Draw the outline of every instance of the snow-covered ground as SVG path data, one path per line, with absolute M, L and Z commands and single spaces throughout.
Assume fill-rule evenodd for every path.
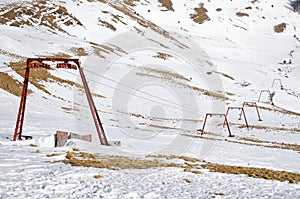
M 210 20 L 198 25 L 190 17 L 199 2 L 172 0 L 174 12 L 165 10 L 158 1 L 133 1 L 135 7 L 113 1 L 66 1 L 49 1 L 45 3 L 54 11 L 58 5 L 65 7 L 71 16 L 79 20 L 82 25 L 69 26 L 59 17 L 55 19 L 62 29 L 53 30 L 37 21 L 35 25 L 16 27 L 0 24 L 0 72 L 4 72 L 22 83 L 22 77 L 8 66 L 10 62 L 18 61 L 23 57 L 47 56 L 64 53 L 81 60 L 91 91 L 96 94 L 94 99 L 108 139 L 112 141 L 121 141 L 121 146 L 100 147 L 85 95 L 80 88 L 57 82 L 42 82 L 51 96 L 29 83 L 29 89 L 33 91 L 27 98 L 27 102 L 23 134 L 33 136 L 33 140 L 10 142 L 13 135 L 20 98 L 0 88 L 0 198 L 300 198 L 300 184 L 255 178 L 244 175 L 224 174 L 201 169 L 202 174 L 184 172 L 182 168 L 165 167 L 146 169 L 130 169 L 114 170 L 71 166 L 54 160 L 63 160 L 66 152 L 77 146 L 82 151 L 103 155 L 119 155 L 144 159 L 148 155 L 182 155 L 224 165 L 264 168 L 276 171 L 286 171 L 300 174 L 300 123 L 300 84 L 298 80 L 300 73 L 300 23 L 300 16 L 287 8 L 288 1 L 203 1 Z M 258 121 L 254 107 L 245 107 L 249 130 L 245 128 L 243 120 L 238 120 L 239 112 L 234 110 L 228 115 L 231 131 L 236 137 L 228 137 L 228 130 L 222 127 L 223 119 L 209 117 L 204 130 L 209 133 L 200 138 L 199 134 L 206 113 L 225 113 L 228 107 L 240 107 L 245 102 L 257 102 L 262 121 Z M 92 134 L 93 144 L 72 140 L 69 145 L 61 148 L 54 148 L 54 134 L 58 130 L 82 134 Z M 81 84 L 78 71 L 56 69 L 49 71 L 52 75 Z M 288 25 L 282 33 L 274 33 L 274 26 L 284 22 Z M 262 100 L 258 102 L 259 94 L 263 89 L 274 93 L 271 106 L 267 92 L 262 94 Z M 82 48 L 88 55 L 79 56 L 72 49 Z M 103 26 L 104 22 L 110 23 L 116 30 Z M 236 12 L 246 13 L 250 16 L 238 17 Z M 291 60 L 291 64 L 282 64 L 283 60 Z M 103 175 L 99 180 L 92 177 L 98 174 Z M 54 157 L 45 157 L 52 153 L 59 153 Z M 21 5 L 31 4 L 23 0 Z M 150 27 L 142 27 L 146 21 Z M 284 88 L 280 89 L 278 78 Z

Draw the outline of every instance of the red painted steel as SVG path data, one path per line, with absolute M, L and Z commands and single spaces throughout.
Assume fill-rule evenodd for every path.
M 79 59 L 52 58 L 27 58 L 27 64 L 24 78 L 24 82 L 20 104 L 16 124 L 15 130 L 13 138 L 13 141 L 20 140 L 22 139 L 22 133 L 24 118 L 26 103 L 27 92 L 29 79 L 30 68 L 43 68 L 50 69 L 50 65 L 43 63 L 44 61 L 53 62 L 64 62 L 57 64 L 57 68 L 77 69 L 78 68 L 80 73 L 89 104 L 92 114 L 97 131 L 100 141 L 102 145 L 109 145 L 103 128 L 96 108 L 89 88 L 85 77 L 83 71 L 80 67 L 80 63 Z M 71 61 L 75 64 L 70 64 Z
M 95 125 L 100 141 L 102 145 L 106 145 L 107 146 L 109 145 L 107 139 L 99 116 L 93 100 L 92 97 L 91 93 L 88 86 L 84 73 L 82 69 L 83 68 L 79 68 L 79 72 L 83 83 L 84 88 L 85 88 L 88 101 L 89 105 Z
M 13 141 L 16 141 L 16 139 L 21 140 L 22 138 L 22 134 L 23 124 L 25 112 L 26 101 L 27 93 L 29 78 L 30 69 L 31 68 L 27 67 L 25 72 L 24 81 L 22 92 L 22 94 L 19 109 L 17 117 L 16 125 L 14 134 L 13 139 Z M 27 66 L 28 64 L 28 59 L 27 61 Z
M 229 137 L 233 137 L 235 136 L 231 134 L 231 132 L 227 118 L 225 114 L 221 114 L 207 113 L 204 120 L 202 129 L 201 134 L 202 135 L 204 134 L 204 130 L 207 120 L 208 116 L 213 117 L 211 116 L 215 116 L 224 117 L 224 122 L 227 127 L 229 135 Z
M 249 131 L 249 127 L 245 112 L 243 107 L 228 107 L 225 116 L 226 114 L 227 119 L 228 117 L 229 111 L 232 110 L 241 110 L 241 114 L 240 115 L 239 120 L 241 120 L 241 115 L 243 115 L 246 126 Z M 225 124 L 225 120 L 223 126 L 223 128 Z
M 90 135 L 82 135 L 80 138 L 80 139 L 88 142 L 92 142 L 92 136 Z
M 245 108 L 245 106 L 254 106 L 256 109 L 257 114 L 259 122 L 260 121 L 262 121 L 258 108 L 257 103 L 255 102 L 244 102 L 243 104 L 243 108 Z M 242 112 L 240 115 L 240 119 L 241 117 Z
M 57 131 L 56 135 L 55 146 L 56 147 L 62 147 L 66 144 L 68 139 L 68 135 L 69 133 L 67 132 Z

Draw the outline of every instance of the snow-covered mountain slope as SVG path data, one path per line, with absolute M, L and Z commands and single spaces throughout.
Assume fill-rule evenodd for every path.
M 300 185 L 278 181 L 277 174 L 251 176 L 218 173 L 194 165 L 202 174 L 184 172 L 182 168 L 169 168 L 161 167 L 142 170 L 132 169 L 119 171 L 90 168 L 76 168 L 60 163 L 45 162 L 64 159 L 64 153 L 75 145 L 81 149 L 102 155 L 120 155 L 145 159 L 147 155 L 181 155 L 194 157 L 211 163 L 291 172 L 297 176 L 284 179 L 292 182 L 298 182 L 300 155 L 299 123 L 300 113 L 300 84 L 298 80 L 300 72 L 300 14 L 291 10 L 288 1 L 265 1 L 261 0 L 237 1 L 222 0 L 218 1 L 164 0 L 155 1 L 139 0 L 108 1 L 102 0 L 78 0 L 26 1 L 6 0 L 0 7 L 0 126 L 1 186 L 0 198 L 48 197 L 55 198 L 67 197 L 146 198 L 206 198 L 215 197 L 240 198 L 251 197 L 298 198 Z M 26 57 L 51 57 L 80 58 L 108 139 L 121 141 L 121 147 L 100 147 L 78 71 L 55 69 L 55 63 L 50 63 L 54 70 L 34 69 L 31 73 L 23 134 L 33 136 L 34 140 L 11 142 L 7 139 L 13 135 L 22 87 Z M 208 117 L 204 135 L 200 137 L 198 129 L 202 129 L 206 113 L 225 113 L 228 107 L 241 107 L 244 102 L 256 102 L 262 121 L 258 121 L 258 116 L 254 106 L 245 106 L 248 130 L 244 120 L 239 120 L 239 110 L 229 111 L 228 119 L 233 137 L 228 138 L 228 131 L 223 125 L 223 118 Z M 73 140 L 65 147 L 58 149 L 53 147 L 53 135 L 57 130 L 93 135 L 93 145 Z M 174 157 L 175 163 L 189 165 L 193 163 Z M 24 180 L 14 184 L 18 173 L 22 174 Z M 102 179 L 93 179 L 94 173 L 101 173 Z M 58 153 L 58 157 L 44 157 L 53 152 Z M 29 145 L 39 145 L 35 152 Z M 225 173 L 233 173 L 225 169 Z

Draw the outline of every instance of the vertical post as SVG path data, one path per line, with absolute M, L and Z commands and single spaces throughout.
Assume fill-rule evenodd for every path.
M 201 134 L 202 136 L 204 134 L 204 130 L 206 123 L 208 115 L 207 113 L 205 117 L 205 118 L 202 129 Z
M 82 68 L 78 65 L 79 69 L 79 71 L 83 84 L 88 101 L 89 105 L 93 118 L 95 125 L 100 141 L 102 145 L 106 145 L 107 146 L 109 145 L 107 139 L 102 125 L 96 108 L 94 102 L 89 88 L 87 82 Z
M 259 121 L 262 121 L 262 119 L 261 119 L 259 111 L 256 103 L 255 104 L 256 110 L 258 117 Z
M 234 137 L 231 133 L 228 121 L 226 115 L 225 118 L 225 123 L 226 123 L 229 134 L 229 137 Z
M 26 101 L 27 93 L 29 78 L 29 74 L 30 70 L 29 66 L 29 62 L 27 59 L 27 65 L 24 78 L 24 82 L 23 86 L 21 99 L 18 113 L 15 130 L 13 138 L 13 141 L 20 140 L 21 140 L 23 124 L 25 112 Z
M 229 110 L 232 108 L 228 107 L 226 112 L 225 117 L 227 117 L 229 113 Z M 223 126 L 224 128 L 225 125 L 225 121 L 224 119 Z
M 249 127 L 246 116 L 244 109 L 245 108 L 241 108 L 242 110 L 242 114 L 244 115 L 244 119 L 246 124 L 247 129 L 249 130 Z

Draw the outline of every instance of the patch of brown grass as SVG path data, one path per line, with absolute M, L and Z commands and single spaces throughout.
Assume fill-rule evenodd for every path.
M 215 10 L 219 12 L 223 10 L 221 8 L 217 8 L 217 9 Z
M 259 109 L 261 109 L 269 111 L 279 112 L 283 114 L 292 115 L 300 116 L 300 113 L 295 112 L 293 111 L 287 110 L 283 108 L 279 107 L 275 105 L 273 106 L 271 107 L 273 108 L 262 106 L 258 106 Z M 249 105 L 249 107 L 254 107 L 253 105 Z
M 104 168 L 112 170 L 129 169 L 146 169 L 160 167 L 174 167 L 177 165 L 173 163 L 165 163 L 161 161 L 157 160 L 149 160 L 139 159 L 122 156 L 106 156 L 95 159 L 80 159 L 74 158 L 72 155 L 72 158 L 66 158 L 68 159 L 62 161 L 66 164 L 69 164 L 73 166 L 91 167 L 100 168 Z
M 180 129 L 172 127 L 159 125 L 153 124 L 147 124 L 147 126 L 160 129 L 165 129 L 176 130 L 180 130 Z
M 153 57 L 158 58 L 165 60 L 167 60 L 169 58 L 174 57 L 171 55 L 166 53 L 158 52 L 156 53 L 158 54 Z
M 168 10 L 170 11 L 174 11 L 173 6 L 172 8 L 173 5 L 172 0 L 159 0 L 159 1 L 162 5 L 164 7 Z
M 37 147 L 39 146 L 35 144 L 31 144 L 28 146 L 33 147 Z
M 249 128 L 254 129 L 272 130 L 273 131 L 288 131 L 296 133 L 300 133 L 300 129 L 296 128 L 291 128 L 293 129 L 288 128 L 278 127 L 265 126 L 259 125 L 249 125 Z M 246 128 L 246 125 L 240 125 L 239 128 Z
M 203 7 L 205 5 L 201 4 L 200 3 L 200 7 L 196 8 L 194 8 L 195 13 L 190 15 L 194 22 L 199 23 L 197 24 L 201 24 L 209 20 L 210 20 L 210 19 L 206 13 L 209 11 L 207 9 Z
M 123 0 L 123 1 L 126 5 L 134 7 L 135 6 L 136 6 L 135 2 L 139 2 L 141 0 Z
M 0 72 L 0 80 L 1 78 L 0 84 L 0 88 L 16 96 L 21 96 L 22 94 L 22 90 L 23 86 L 22 83 L 10 76 L 6 73 Z M 28 93 L 31 93 L 33 91 L 28 91 Z
M 130 18 L 135 21 L 141 26 L 148 28 L 154 31 L 168 39 L 169 39 L 175 42 L 175 45 L 179 46 L 181 48 L 187 48 L 189 47 L 174 38 L 170 33 L 159 26 L 148 20 L 147 20 L 141 16 L 139 14 L 129 7 L 124 3 L 117 1 L 110 1 L 110 6 L 117 10 L 118 11 L 124 14 Z
M 61 155 L 57 153 L 53 153 L 51 154 L 47 154 L 46 157 L 51 157 L 57 156 Z
M 196 158 L 194 158 L 186 156 L 169 155 L 156 154 L 158 155 L 149 155 L 145 157 L 160 158 L 164 158 L 168 160 L 173 159 L 180 159 L 185 161 L 194 163 L 197 162 L 202 162 L 202 161 Z M 190 165 L 190 166 L 192 165 L 187 163 L 186 165 Z
M 47 27 L 52 31 L 57 31 L 66 32 L 61 28 L 61 24 L 68 26 L 82 25 L 80 21 L 70 14 L 66 8 L 62 6 L 58 6 L 54 3 L 43 0 L 38 0 L 36 1 L 30 1 L 20 4 L 17 3 L 12 6 L 10 5 L 0 8 L 0 13 L 2 13 L 0 19 L 0 23 L 3 24 L 19 27 L 23 25 L 32 26 L 43 26 Z M 29 16 L 29 20 L 28 17 L 23 16 Z
M 48 58 L 58 58 L 56 57 L 60 58 L 64 58 L 67 59 L 71 58 L 71 55 L 61 52 L 57 52 L 59 53 L 56 53 L 52 55 L 47 55 Z
M 84 48 L 71 48 L 71 53 L 72 51 L 74 55 L 77 56 L 87 56 L 88 54 L 85 50 Z
M 198 174 L 196 175 L 202 174 L 202 172 L 198 170 L 191 170 L 191 173 Z
M 116 31 L 115 25 L 114 27 L 111 23 L 104 21 L 100 19 L 98 21 L 98 25 L 100 25 L 110 29 L 114 31 Z
M 287 24 L 285 23 L 281 23 L 279 24 L 274 26 L 274 30 L 276 33 L 280 33 L 284 31 L 286 28 Z
M 207 163 L 202 165 L 202 167 L 214 172 L 218 172 L 232 174 L 244 174 L 250 176 L 248 177 L 260 178 L 270 180 L 287 181 L 291 183 L 296 183 L 300 182 L 300 174 L 284 171 L 277 171 L 271 170 L 264 168 L 256 168 L 252 167 L 234 166 L 226 165 L 211 163 Z
M 73 151 L 80 151 L 80 149 L 76 147 L 72 148 Z
M 20 55 L 12 53 L 2 49 L 0 49 L 0 54 L 8 56 L 13 58 L 23 60 L 21 59 L 26 59 L 26 58 Z M 1 22 L 1 18 L 0 20 Z
M 239 17 L 249 17 L 249 14 L 241 12 L 237 12 L 236 15 Z
M 66 155 L 66 157 L 68 160 L 72 160 L 75 159 L 75 155 L 74 152 L 68 151 Z
M 96 156 L 93 154 L 85 152 L 79 152 L 79 157 L 83 158 L 84 159 L 96 159 Z
M 103 176 L 99 174 L 94 176 L 93 177 L 93 178 L 98 179 L 103 178 Z
M 191 183 L 191 180 L 186 178 L 183 179 L 183 180 L 188 183 Z
M 180 74 L 172 72 L 167 70 L 163 70 L 154 68 L 147 68 L 146 67 L 142 68 L 143 71 L 136 74 L 143 76 L 149 76 L 159 78 L 166 80 L 166 79 L 171 80 L 177 79 L 187 81 L 191 81 L 191 80 L 187 78 Z M 166 55 L 161 55 L 164 56 L 168 56 Z

